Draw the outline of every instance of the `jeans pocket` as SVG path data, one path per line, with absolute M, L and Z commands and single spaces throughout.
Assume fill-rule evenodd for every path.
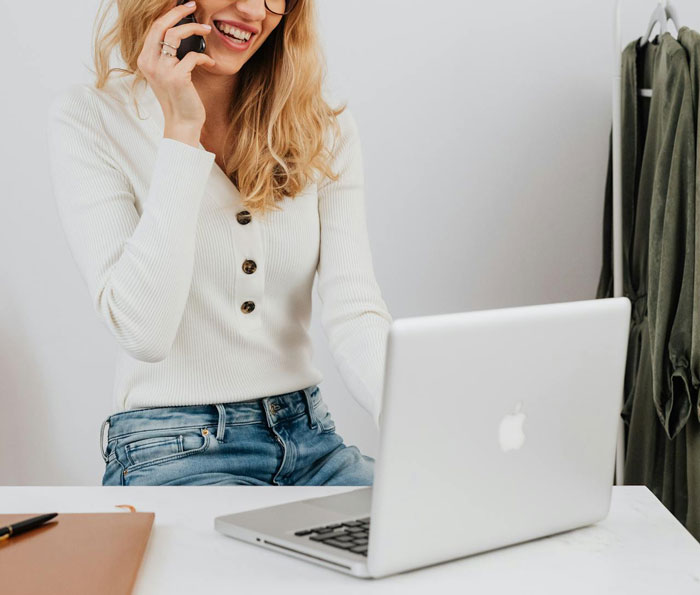
M 123 485 L 123 474 L 124 468 L 117 458 L 116 456 L 110 456 L 106 463 L 102 479 L 102 486 L 118 486 Z
M 139 433 L 137 438 L 126 436 L 123 450 L 126 461 L 125 468 L 130 471 L 152 465 L 164 463 L 206 451 L 210 444 L 211 432 L 208 428 L 194 428 L 190 430 L 180 430 L 176 433 L 171 430 L 153 431 Z
M 314 416 L 317 421 L 317 423 L 323 433 L 330 433 L 335 431 L 335 423 L 327 405 L 321 398 L 314 404 Z

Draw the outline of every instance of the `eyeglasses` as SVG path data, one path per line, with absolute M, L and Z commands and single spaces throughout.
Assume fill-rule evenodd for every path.
M 267 10 L 274 14 L 279 15 L 286 15 L 290 13 L 294 8 L 297 3 L 297 0 L 265 0 L 265 6 Z

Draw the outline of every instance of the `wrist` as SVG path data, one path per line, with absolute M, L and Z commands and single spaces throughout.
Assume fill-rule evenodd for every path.
M 188 144 L 195 147 L 199 146 L 202 127 L 201 125 L 197 125 L 181 123 L 172 123 L 166 122 L 164 129 L 164 138 L 168 138 Z

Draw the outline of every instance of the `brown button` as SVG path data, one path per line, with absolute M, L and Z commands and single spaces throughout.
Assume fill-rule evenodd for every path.
M 242 267 L 243 271 L 247 274 L 251 274 L 256 271 L 257 266 L 255 262 L 255 261 L 248 259 L 243 262 Z
M 249 313 L 253 311 L 255 307 L 255 305 L 253 301 L 245 301 L 241 306 L 241 310 L 245 313 Z
M 251 216 L 249 211 L 245 210 L 244 210 L 237 213 L 236 216 L 238 222 L 243 225 L 248 224 L 251 220 Z

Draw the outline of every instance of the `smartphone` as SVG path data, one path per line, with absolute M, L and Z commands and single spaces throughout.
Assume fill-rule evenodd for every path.
M 204 37 L 199 35 L 192 35 L 192 36 L 182 39 L 176 53 L 178 59 L 182 60 L 186 54 L 192 51 L 203 53 L 206 47 Z M 194 14 L 189 14 L 178 22 L 176 26 L 187 23 L 195 23 L 197 22 Z M 188 0 L 178 0 L 176 5 L 182 5 Z

